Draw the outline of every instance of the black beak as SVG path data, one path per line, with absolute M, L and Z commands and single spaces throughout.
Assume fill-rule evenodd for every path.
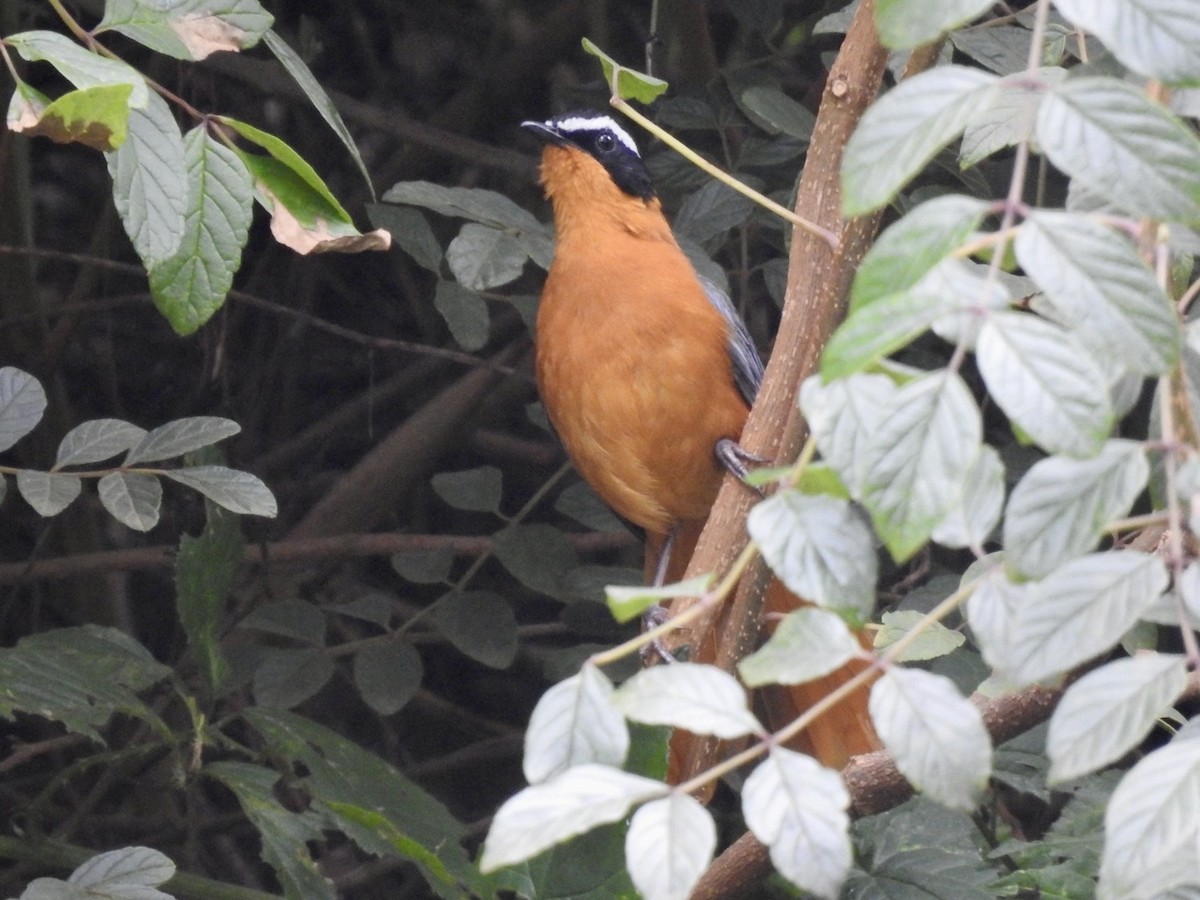
M 543 142 L 563 146 L 567 146 L 570 142 L 566 140 L 558 130 L 544 122 L 533 120 L 526 120 L 520 124 L 520 128 L 532 134 Z

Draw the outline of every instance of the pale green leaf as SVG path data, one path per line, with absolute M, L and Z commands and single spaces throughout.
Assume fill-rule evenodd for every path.
M 952 630 L 938 621 L 924 626 L 923 631 L 894 659 L 896 663 L 924 661 L 948 655 L 966 642 L 962 632 Z M 915 610 L 902 610 L 883 613 L 881 627 L 875 634 L 874 649 L 882 651 L 906 636 L 925 618 L 923 614 Z
M 1112 795 L 1104 819 L 1105 838 L 1098 895 L 1103 900 L 1151 900 L 1156 890 L 1173 887 L 1165 876 L 1176 875 L 1181 883 L 1196 885 L 1197 871 L 1195 863 L 1200 822 L 1196 816 L 1200 805 L 1200 742 L 1194 735 L 1181 737 L 1145 756 L 1124 777 Z
M 1021 266 L 1045 292 L 1056 315 L 1078 328 L 1086 328 L 1127 370 L 1148 375 L 1163 374 L 1177 360 L 1181 341 L 1178 319 L 1172 305 L 1130 241 L 1107 227 L 1076 213 L 1038 211 L 1027 217 L 1015 240 L 1014 249 Z
M 504 803 L 494 815 L 483 849 L 479 867 L 486 873 L 507 865 L 521 862 L 556 844 L 588 831 L 597 826 L 622 819 L 633 805 L 668 794 L 668 788 L 660 782 L 594 763 L 589 763 L 572 767 L 544 782 L 524 789 Z
M 988 210 L 988 204 L 980 199 L 953 194 L 933 198 L 915 207 L 881 233 L 857 268 L 851 292 L 851 310 L 903 291 L 919 283 L 926 274 L 968 240 Z
M 822 677 L 836 670 L 860 652 L 860 645 L 840 616 L 830 611 L 804 606 L 784 616 L 766 643 L 738 663 L 738 672 L 746 686 L 755 687 L 770 683 L 799 684 Z
M 116 150 L 106 155 L 109 173 L 113 181 L 113 198 L 125 229 L 142 261 L 150 267 L 172 256 L 180 247 L 185 233 L 189 194 L 183 138 L 169 106 L 156 94 L 152 94 L 144 109 L 130 109 L 128 140 Z
M 221 417 L 197 416 L 183 418 L 169 422 L 150 431 L 130 450 L 124 461 L 125 466 L 167 459 L 197 450 L 239 433 L 241 429 L 237 422 Z
M 648 104 L 652 102 L 667 89 L 667 82 L 649 75 L 622 66 L 602 51 L 591 41 L 584 36 L 582 43 L 584 51 L 600 60 L 607 85 L 622 98 Z
M 272 24 L 273 19 L 257 0 L 173 0 L 169 4 L 147 0 L 106 0 L 104 17 L 94 33 L 115 30 L 159 52 L 184 60 L 200 60 L 217 51 L 235 52 L 254 46 Z
M 0 451 L 7 450 L 34 428 L 42 418 L 47 404 L 45 391 L 37 378 L 17 368 L 7 366 L 0 369 Z
M 98 484 L 99 499 L 106 510 L 125 526 L 143 532 L 150 530 L 158 521 L 161 507 L 162 489 L 159 479 L 155 475 L 133 472 L 115 472 L 101 478 Z
M 1044 575 L 1066 560 L 1086 552 L 1095 546 L 1107 524 L 1115 518 L 1125 514 L 1145 486 L 1149 473 L 1149 466 L 1141 444 L 1124 440 L 1110 440 L 1095 457 L 1081 460 L 1058 456 L 1043 459 L 1030 468 L 1013 490 L 1009 500 L 1003 527 L 1006 564 L 1030 578 Z
M 1014 425 L 1049 452 L 1077 456 L 1089 456 L 1098 452 L 1111 430 L 1115 421 L 1106 380 L 1097 365 L 1066 329 L 1033 315 L 1004 311 L 991 313 L 983 324 L 976 348 L 976 360 L 989 392 Z
M 747 826 L 759 840 L 768 847 L 771 860 L 780 874 L 799 887 L 827 900 L 834 898 L 850 869 L 851 861 L 848 808 L 851 797 L 838 773 L 822 766 L 810 756 L 775 746 L 746 780 L 742 794 L 742 809 Z
M 71 91 L 45 103 L 27 85 L 21 84 L 14 94 L 7 118 L 10 130 L 32 136 L 45 136 L 59 143 L 77 142 L 104 152 L 116 150 L 126 142 L 129 132 L 131 84 L 126 83 L 95 86 Z
M 98 419 L 84 422 L 71 429 L 59 443 L 54 467 L 93 463 L 105 460 L 128 450 L 141 441 L 148 432 L 136 425 L 117 419 Z
M 76 475 L 61 473 L 51 473 L 27 469 L 19 469 L 16 473 L 16 484 L 21 495 L 37 513 L 45 517 L 54 516 L 61 512 L 74 501 L 81 491 L 81 481 Z
M 4 37 L 5 43 L 14 48 L 27 61 L 48 61 L 70 82 L 80 89 L 101 85 L 120 84 L 131 84 L 130 106 L 136 109 L 143 109 L 149 101 L 151 95 L 144 77 L 133 67 L 122 61 L 101 56 L 88 50 L 64 35 L 49 31 L 29 31 Z
M 138 900 L 169 900 L 171 895 L 151 889 L 171 879 L 176 871 L 176 866 L 168 857 L 156 850 L 142 846 L 131 846 L 93 856 L 74 870 L 68 879 L 68 883 L 86 888 L 90 895 Z
M 890 49 L 908 49 L 935 40 L 941 35 L 971 21 L 991 8 L 992 4 L 989 0 L 943 0 L 937 3 L 930 3 L 925 0 L 877 0 L 874 10 L 876 24 L 881 42 Z
M 973 117 L 964 131 L 959 160 L 961 167 L 971 167 L 1000 150 L 1013 146 L 1028 139 L 1032 133 L 1037 113 L 1047 85 L 1057 85 L 1066 77 L 1066 70 L 1059 68 L 1044 68 L 1039 70 L 1035 78 L 1023 71 L 1005 77 L 999 84 L 989 106 Z M 1002 29 L 986 27 L 970 33 L 977 35 L 989 35 Z M 1029 33 L 1021 29 L 1010 29 L 1021 35 L 1024 42 L 1028 43 Z
M 872 688 L 869 703 L 872 720 L 880 738 L 901 772 L 917 788 L 933 799 L 953 808 L 969 811 L 976 807 L 991 771 L 991 742 L 978 707 L 963 697 L 948 677 L 893 665 Z
M 1180 655 L 1154 653 L 1113 661 L 1087 674 L 1069 686 L 1051 718 L 1046 741 L 1046 750 L 1051 762 L 1048 780 L 1055 783 L 1083 775 L 1116 761 L 1140 744 L 1157 720 L 1185 688 L 1187 681 L 1186 659 Z
M 632 586 L 622 586 L 606 585 L 605 590 L 606 602 L 614 618 L 619 622 L 627 622 L 654 606 L 668 600 L 678 597 L 694 597 L 703 595 L 710 587 L 713 580 L 711 575 L 701 575 L 681 582 L 657 586 L 636 585 Z
M 1111 77 L 1083 77 L 1068 80 L 1045 95 L 1037 115 L 1037 142 L 1053 164 L 1088 188 L 1133 214 L 1200 225 L 1200 169 L 1194 162 L 1200 155 L 1200 140 L 1176 118 L 1146 97 L 1140 89 Z
M 630 747 L 630 735 L 624 717 L 612 702 L 613 686 L 607 677 L 595 666 L 586 663 L 577 674 L 553 686 L 538 700 L 525 734 L 523 770 L 529 784 L 538 784 L 574 766 L 592 762 L 620 768 L 624 763 Z
M 625 843 L 627 864 L 632 881 L 644 897 L 654 900 L 688 900 L 694 888 L 711 861 L 717 845 L 717 830 L 711 814 L 694 798 L 684 793 L 672 792 L 669 796 L 646 803 L 635 812 L 631 820 Z
M 865 620 L 874 609 L 877 563 L 872 532 L 861 513 L 847 501 L 824 495 L 809 495 L 786 489 L 755 505 L 747 519 L 747 529 L 768 564 L 792 592 L 821 606 L 851 610 Z
M 680 727 L 697 734 L 708 734 L 727 739 L 760 732 L 762 727 L 748 707 L 745 691 L 733 676 L 710 664 L 681 663 L 642 669 L 613 693 L 613 702 L 628 718 L 639 722 Z
M 192 488 L 224 508 L 238 514 L 262 516 L 272 518 L 276 516 L 278 511 L 274 495 L 260 479 L 249 473 L 222 466 L 209 465 L 166 470 L 162 473 L 168 478 Z
M 1115 553 L 1093 553 L 1067 562 L 1020 594 L 1000 653 L 980 637 L 984 658 L 1016 686 L 1036 682 L 1062 673 L 1112 648 L 1168 586 L 1168 572 L 1160 557 L 1132 550 Z
M 155 305 L 179 334 L 190 334 L 206 322 L 223 305 L 241 261 L 242 250 L 246 242 L 252 213 L 252 178 L 246 167 L 234 152 L 209 135 L 204 127 L 196 127 L 185 136 L 185 164 L 188 183 L 188 200 L 185 232 L 176 254 L 149 267 L 150 286 Z
M 982 547 L 999 522 L 1005 499 L 1005 468 L 997 451 L 990 446 L 984 445 L 964 480 L 962 492 L 943 518 L 933 529 L 931 536 L 934 541 L 944 546 L 953 548 Z
M 884 205 L 944 147 L 959 135 L 974 115 L 989 103 L 996 77 L 976 69 L 952 65 L 938 67 L 903 81 L 869 107 L 845 147 L 841 173 L 844 212 L 849 216 L 865 214 Z
M 897 562 L 907 559 L 927 541 L 932 531 L 962 494 L 965 479 L 980 452 L 982 423 L 978 407 L 959 375 L 948 371 L 934 371 L 909 382 L 896 392 L 891 409 L 878 421 L 865 451 L 867 455 L 861 497 L 871 516 L 877 532 Z
M 810 376 L 801 386 L 799 404 L 822 456 L 837 473 L 853 497 L 859 497 L 866 472 L 867 447 L 871 444 L 878 423 L 888 409 L 892 409 L 898 388 L 886 375 L 870 374 L 856 374 L 849 377 L 824 383 L 820 375 Z
M 1098 2 L 1094 0 L 1056 0 L 1055 9 L 1078 27 L 1099 37 L 1118 60 L 1140 74 L 1169 83 L 1194 85 L 1200 83 L 1200 23 L 1191 0 L 1123 0 L 1119 2 Z

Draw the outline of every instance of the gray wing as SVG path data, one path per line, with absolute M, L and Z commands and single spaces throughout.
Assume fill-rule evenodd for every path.
M 736 385 L 748 405 L 752 406 L 765 372 L 763 362 L 742 320 L 728 297 L 720 287 L 705 277 L 697 276 L 709 300 L 729 325 L 727 346 Z

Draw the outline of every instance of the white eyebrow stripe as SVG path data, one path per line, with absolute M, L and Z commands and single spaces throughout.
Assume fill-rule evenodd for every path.
M 609 130 L 628 149 L 640 158 L 640 154 L 636 144 L 629 134 L 610 116 L 575 116 L 554 120 L 550 120 L 545 123 L 548 127 L 560 129 L 564 131 L 596 131 Z

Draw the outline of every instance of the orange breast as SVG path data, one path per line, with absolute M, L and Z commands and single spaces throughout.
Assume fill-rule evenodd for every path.
M 559 249 L 545 286 L 537 322 L 537 370 L 539 387 L 548 413 L 579 472 L 615 511 L 653 533 L 666 533 L 675 522 L 706 517 L 723 476 L 712 451 L 718 439 L 739 437 L 748 411 L 734 384 L 727 349 L 727 325 L 700 288 L 689 263 L 673 240 L 652 240 L 625 232 L 592 234 L 584 247 L 578 234 L 560 235 Z

